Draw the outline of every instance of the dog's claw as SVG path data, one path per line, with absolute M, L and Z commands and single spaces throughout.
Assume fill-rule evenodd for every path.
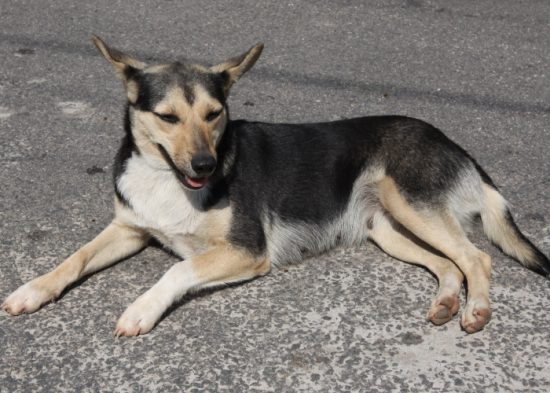
M 27 308 L 25 307 L 25 303 L 28 299 L 23 299 L 23 304 L 18 307 L 14 306 L 16 305 L 11 305 L 6 302 L 4 302 L 1 306 L 2 309 L 7 313 L 12 316 L 17 316 L 27 312 Z
M 132 329 L 126 329 L 122 327 L 117 327 L 115 330 L 114 335 L 117 339 L 123 336 L 126 337 L 139 336 L 142 332 L 142 329 L 138 326 L 136 330 L 136 328 Z M 145 331 L 142 333 L 146 333 L 146 331 Z
M 115 329 L 114 333 L 114 337 L 116 338 L 125 337 L 129 337 L 136 336 L 140 335 L 141 331 L 142 330 L 138 328 L 138 330 L 136 331 L 128 331 L 122 328 L 119 327 Z

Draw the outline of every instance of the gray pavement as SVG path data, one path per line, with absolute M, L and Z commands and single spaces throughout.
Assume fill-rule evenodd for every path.
M 547 0 L 427 1 L 228 1 L 220 2 L 166 1 L 134 2 L 52 0 L 0 2 L 0 298 L 4 298 L 21 283 L 47 271 L 98 233 L 112 218 L 111 164 L 121 135 L 122 89 L 110 68 L 89 43 L 92 32 L 102 36 L 108 43 L 148 60 L 182 56 L 209 63 L 225 59 L 262 40 L 267 46 L 256 67 L 235 86 L 230 103 L 233 118 L 294 122 L 325 120 L 369 114 L 404 114 L 429 120 L 472 153 L 493 177 L 513 206 L 518 223 L 546 254 L 550 254 L 550 82 L 550 4 Z M 246 392 L 550 392 L 550 283 L 498 252 L 476 229 L 470 237 L 495 259 L 491 294 L 494 317 L 484 331 L 470 336 L 460 330 L 457 318 L 440 328 L 423 321 L 436 288 L 436 281 L 426 271 L 391 259 L 370 243 L 359 249 L 341 249 L 297 264 L 250 283 L 186 299 L 148 335 L 134 339 L 113 339 L 112 334 L 118 316 L 177 260 L 155 247 L 85 280 L 35 314 L 14 318 L 0 312 L 0 392 Z

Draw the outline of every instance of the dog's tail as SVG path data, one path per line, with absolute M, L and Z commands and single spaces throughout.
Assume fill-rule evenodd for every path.
M 489 239 L 494 243 L 505 253 L 516 259 L 523 265 L 529 269 L 548 278 L 550 277 L 550 261 L 519 229 L 515 223 L 509 209 L 506 201 L 490 180 L 487 175 L 483 173 L 483 207 L 481 211 L 481 217 L 484 230 Z

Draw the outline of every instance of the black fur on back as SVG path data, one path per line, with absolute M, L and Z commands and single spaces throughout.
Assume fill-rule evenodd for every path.
M 230 170 L 220 180 L 227 186 L 219 188 L 228 193 L 233 212 L 231 240 L 235 243 L 259 253 L 264 251 L 266 242 L 263 225 L 269 225 L 270 215 L 275 215 L 280 219 L 288 222 L 323 223 L 333 219 L 343 212 L 347 205 L 355 181 L 366 167 L 381 167 L 393 178 L 400 189 L 411 203 L 421 202 L 440 203 L 445 194 L 455 183 L 463 170 L 474 165 L 466 152 L 441 133 L 438 129 L 420 120 L 398 116 L 375 116 L 323 123 L 301 124 L 275 124 L 239 121 L 233 121 L 228 124 L 219 150 L 232 149 Z M 220 166 L 229 166 L 220 161 Z

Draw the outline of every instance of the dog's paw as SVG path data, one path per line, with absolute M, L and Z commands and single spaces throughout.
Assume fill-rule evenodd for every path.
M 454 295 L 449 295 L 439 296 L 435 298 L 428 312 L 427 316 L 427 320 L 431 321 L 434 325 L 441 325 L 451 320 L 453 316 L 457 314 L 459 307 L 459 299 L 457 295 L 453 294 Z
M 16 316 L 25 313 L 31 313 L 36 311 L 44 304 L 56 298 L 58 294 L 41 285 L 39 281 L 34 280 L 23 285 L 6 298 L 0 307 L 9 314 Z
M 465 310 L 462 315 L 461 321 L 461 325 L 464 330 L 468 333 L 474 333 L 483 329 L 483 328 L 489 321 L 491 316 L 491 312 L 489 307 L 488 302 L 471 300 L 468 303 Z
M 156 323 L 160 318 L 165 310 L 165 308 L 161 307 L 158 303 L 153 300 L 148 299 L 146 296 L 142 296 L 129 306 L 118 320 L 114 333 L 115 337 L 126 336 L 136 336 L 145 334 L 152 330 Z

